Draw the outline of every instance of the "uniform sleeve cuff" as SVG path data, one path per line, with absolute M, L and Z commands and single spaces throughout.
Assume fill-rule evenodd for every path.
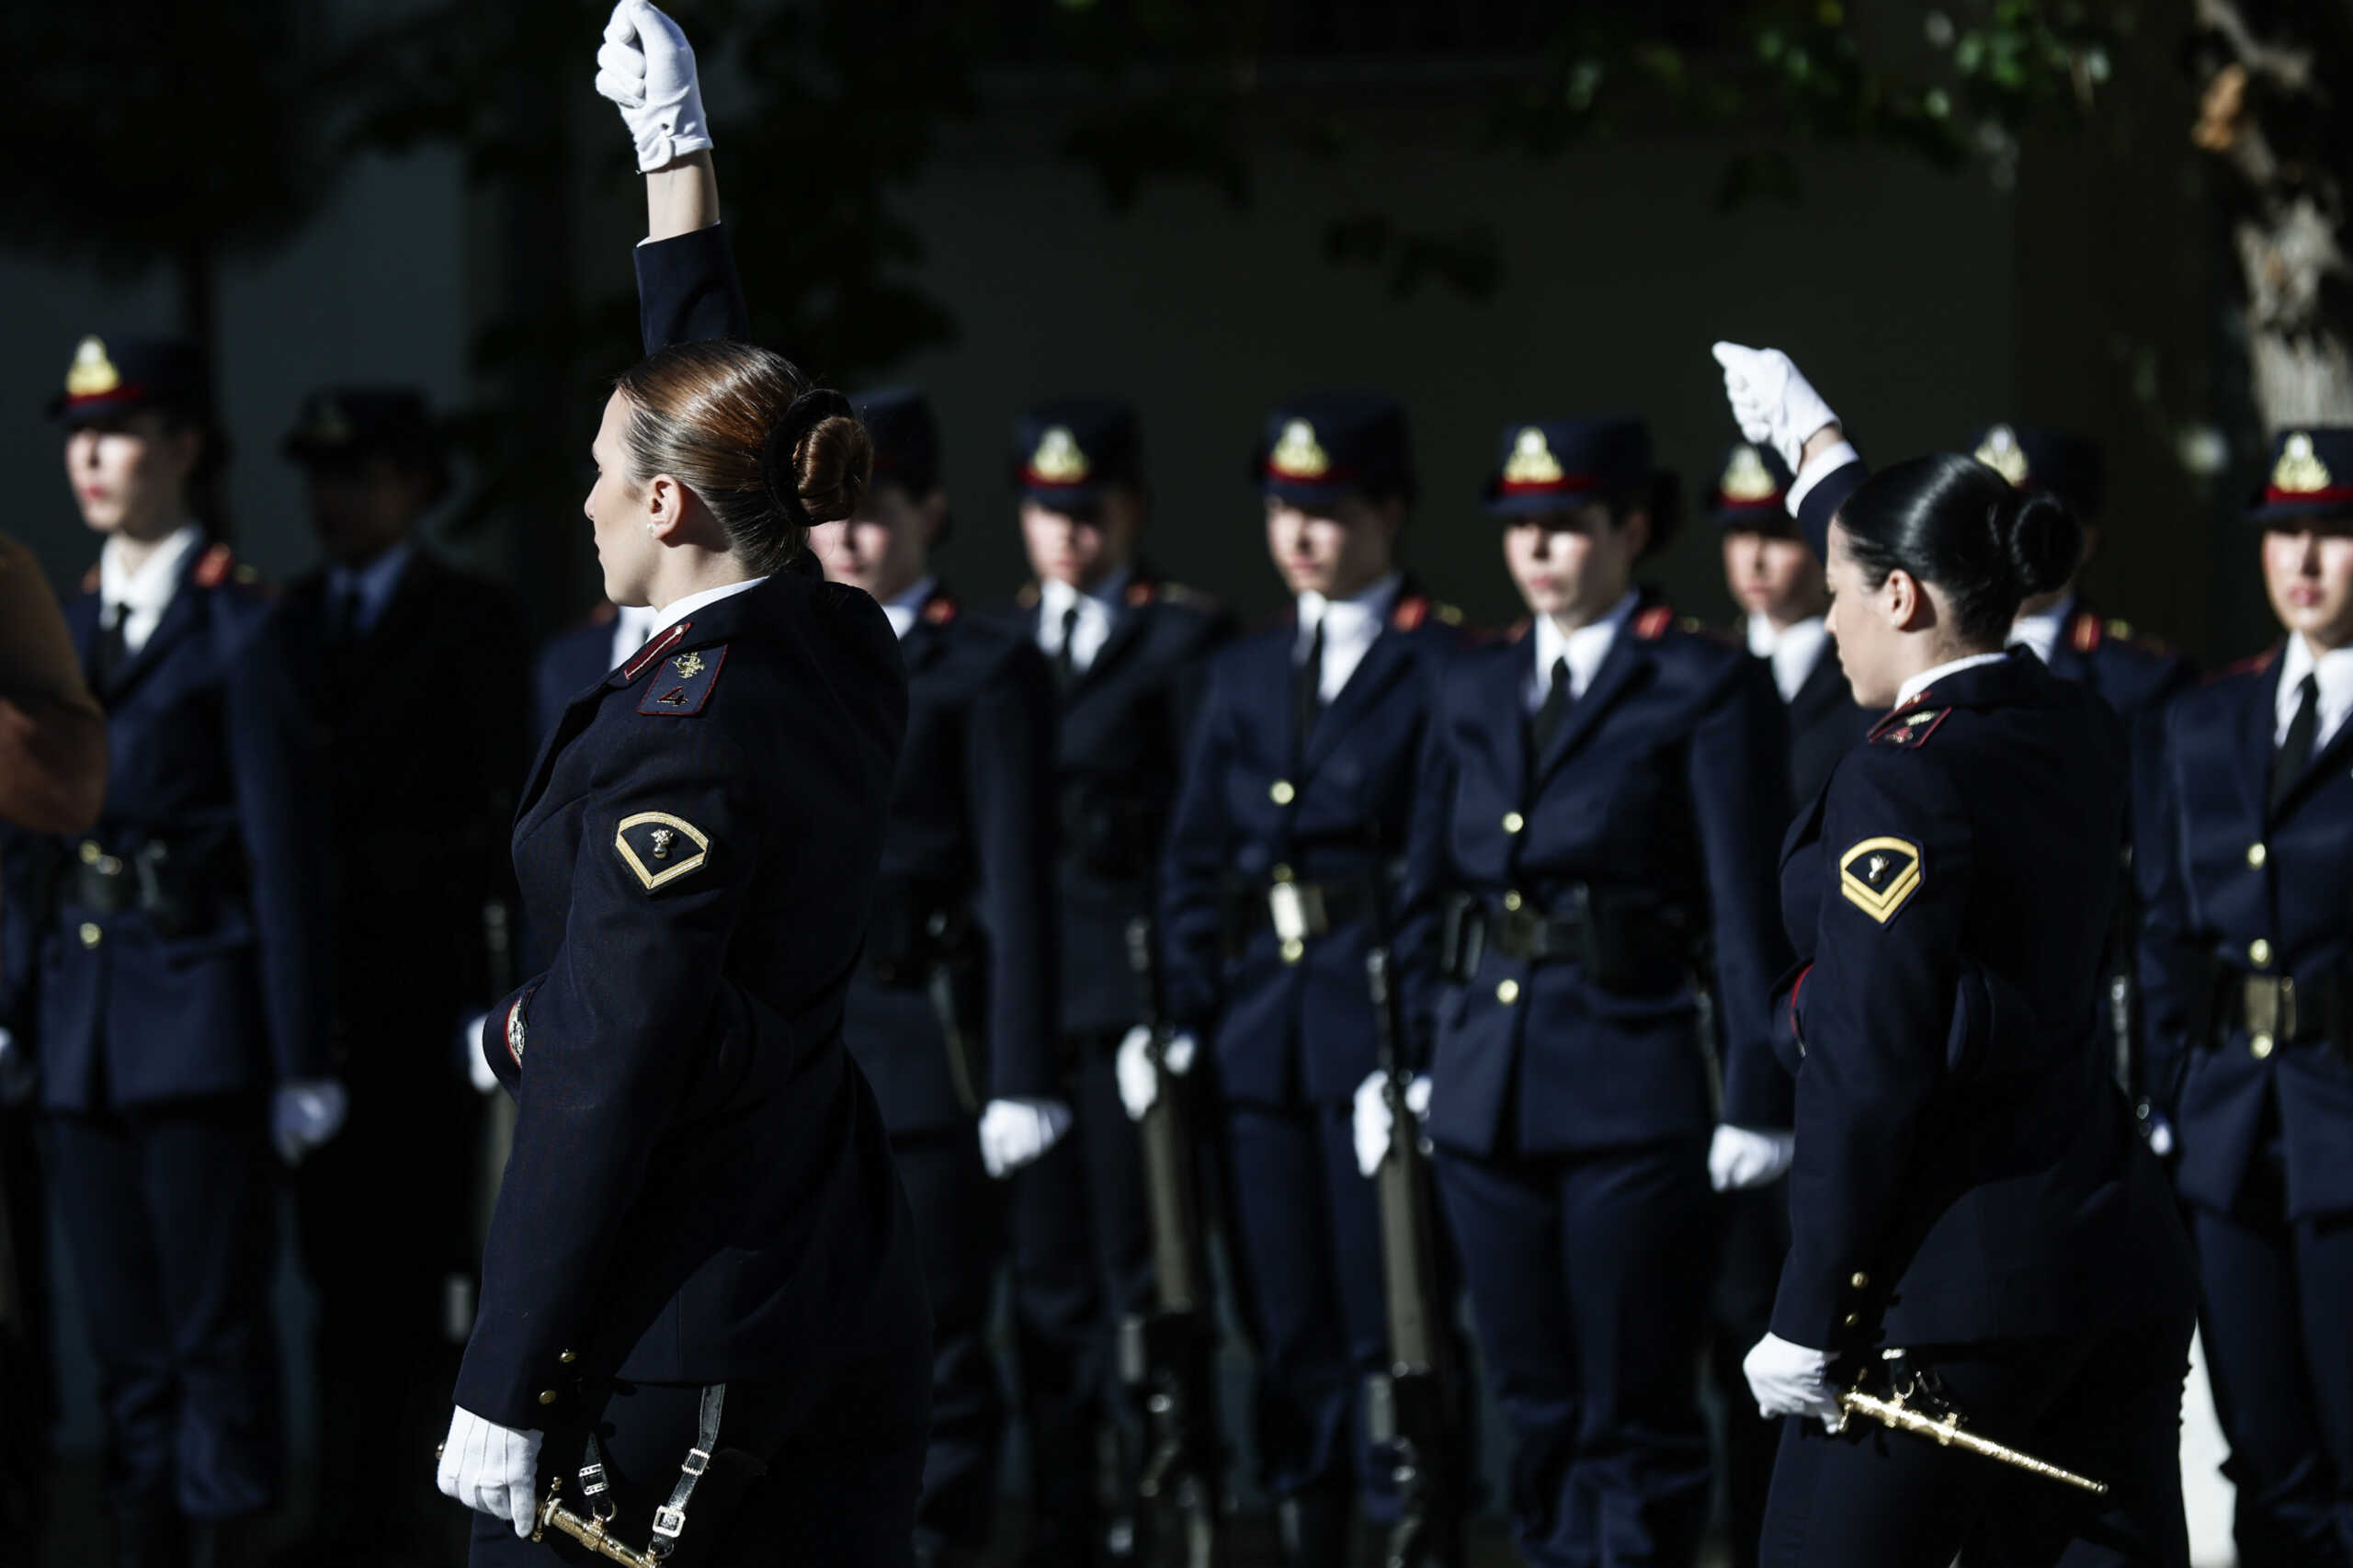
M 1791 517 L 1798 517 L 1804 499 L 1824 479 L 1844 466 L 1860 461 L 1859 454 L 1848 441 L 1842 439 L 1803 463 L 1786 493 L 1785 505 Z

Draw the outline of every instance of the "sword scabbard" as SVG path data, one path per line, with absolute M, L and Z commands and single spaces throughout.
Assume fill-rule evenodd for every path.
M 1865 1416 L 1886 1427 L 1926 1437 L 1944 1447 L 1953 1447 L 2007 1466 L 2082 1490 L 2095 1496 L 2106 1496 L 2110 1489 L 2107 1484 L 1963 1429 L 1958 1414 L 1938 1418 L 1908 1406 L 1901 1398 L 1883 1398 L 1854 1388 L 1840 1393 L 1839 1402 L 1846 1413 Z

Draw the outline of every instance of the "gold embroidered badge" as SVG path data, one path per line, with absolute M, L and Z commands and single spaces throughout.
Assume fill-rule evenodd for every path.
M 655 812 L 637 813 L 620 822 L 614 846 L 620 858 L 649 893 L 694 872 L 707 862 L 710 840 L 686 820 L 674 814 Z M 690 844 L 693 852 L 674 860 L 683 847 Z M 658 870 L 650 862 L 663 863 Z
M 1865 839 L 1846 852 L 1839 861 L 1841 894 L 1882 926 L 1893 918 L 1922 884 L 1924 865 L 1918 846 L 1897 837 L 1881 836 Z
M 1089 473 L 1089 465 L 1072 431 L 1064 426 L 1051 426 L 1044 431 L 1029 462 L 1030 471 L 1039 479 L 1054 485 L 1082 483 Z
M 2288 494 L 2309 494 L 2330 489 L 2333 477 L 2328 468 L 2317 456 L 2311 437 L 2299 431 L 2288 437 L 2271 479 L 2272 488 Z
M 1514 449 L 1505 466 L 1503 477 L 1508 484 L 1550 484 L 1561 483 L 1564 472 L 1551 449 L 1541 428 L 1529 426 L 1520 430 L 1515 440 Z
M 2014 431 L 2007 425 L 1996 425 L 1990 429 L 1972 455 L 1979 460 L 1998 472 L 2014 486 L 2024 484 L 2028 475 L 2029 468 L 2025 453 L 2018 444 Z
M 1285 426 L 1269 456 L 1268 465 L 1279 477 L 1298 480 L 1320 479 L 1329 472 L 1329 458 L 1317 439 L 1313 425 L 1303 419 L 1293 419 Z

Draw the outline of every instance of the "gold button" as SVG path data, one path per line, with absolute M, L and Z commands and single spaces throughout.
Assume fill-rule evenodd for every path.
M 80 925 L 78 933 L 79 938 L 85 949 L 95 949 L 102 943 L 103 934 L 101 927 L 95 923 L 85 922 Z
M 1852 1275 L 1850 1282 L 1852 1288 L 1858 1290 L 1867 1289 L 1870 1283 L 1868 1275 L 1860 1270 Z
M 1304 942 L 1298 938 L 1287 938 L 1280 945 L 1280 955 L 1284 963 L 1295 965 L 1302 960 L 1304 951 Z
M 2251 962 L 2257 968 L 2267 967 L 2272 960 L 2272 946 L 2267 939 L 2256 938 L 2248 947 L 2248 956 Z
M 1517 912 L 1521 909 L 1524 902 L 1521 894 L 1516 891 L 1506 892 L 1502 902 L 1506 911 Z
M 2259 1061 L 2268 1059 L 2275 1048 L 2274 1037 L 2270 1033 L 2257 1032 L 2252 1036 L 2250 1042 L 2251 1054 Z
M 1279 884 L 1291 882 L 1294 879 L 1294 869 L 1286 863 L 1277 863 L 1271 869 L 1270 875 L 1273 882 Z
M 1520 994 L 1520 987 L 1516 980 L 1506 978 L 1498 984 L 1495 994 L 1499 1002 L 1506 1006 L 1515 1005 Z
M 1272 801 L 1279 805 L 1289 805 L 1294 801 L 1296 792 L 1293 785 L 1287 779 L 1276 779 L 1269 789 L 1269 796 Z
M 569 1350 L 565 1350 L 561 1353 L 559 1358 L 560 1363 L 566 1365 L 574 1364 L 577 1358 L 576 1354 Z
M 557 1391 L 551 1389 L 541 1391 L 538 1396 L 539 1403 L 543 1405 L 551 1405 L 556 1403 L 559 1396 Z
M 2248 847 L 2245 858 L 2247 865 L 2251 868 L 2262 868 L 2268 858 L 2268 850 L 2266 845 L 2257 841 Z
M 94 840 L 84 840 L 79 847 L 79 858 L 84 865 L 96 865 L 101 858 L 103 853 L 101 846 Z
M 1517 835 L 1522 831 L 1525 825 L 1525 818 L 1520 812 L 1514 811 L 1506 813 L 1502 820 L 1503 830 L 1508 835 Z
M 1845 1327 L 1851 1328 L 1859 1326 L 1861 1321 L 1859 1313 L 1849 1312 L 1843 1319 Z

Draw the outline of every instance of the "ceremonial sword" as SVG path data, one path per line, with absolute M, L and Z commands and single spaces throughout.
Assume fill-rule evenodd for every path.
M 1866 1416 L 1889 1428 L 1925 1437 L 1943 1447 L 1957 1448 L 2027 1472 L 2069 1485 L 2098 1497 L 2110 1492 L 2109 1485 L 1963 1429 L 1960 1414 L 1947 1405 L 1940 1415 L 1908 1404 L 1906 1389 L 1898 1386 L 1885 1398 L 1852 1387 L 1837 1395 L 1840 1407 L 1847 1415 Z

